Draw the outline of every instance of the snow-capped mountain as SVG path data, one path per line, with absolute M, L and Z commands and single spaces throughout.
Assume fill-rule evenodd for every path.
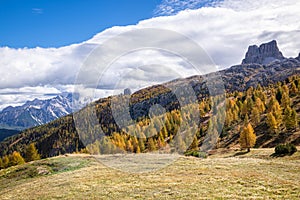
M 43 100 L 35 99 L 32 101 L 27 101 L 24 105 L 15 107 L 10 106 L 4 109 L 0 113 L 0 127 L 10 127 L 19 129 L 23 129 L 40 125 L 47 123 L 58 118 L 69 114 L 72 112 L 72 108 L 71 104 L 72 100 L 72 94 L 68 94 L 67 96 L 59 95 L 51 99 Z

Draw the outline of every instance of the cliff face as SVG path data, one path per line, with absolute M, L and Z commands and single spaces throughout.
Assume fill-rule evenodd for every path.
M 278 60 L 280 61 L 284 59 L 284 57 L 282 53 L 280 51 L 275 40 L 271 41 L 271 42 L 260 45 L 259 47 L 256 45 L 249 46 L 248 50 L 246 54 L 245 59 L 243 59 L 242 64 L 254 64 L 254 63 L 258 64 L 262 64 L 266 65 Z
M 300 60 L 300 52 L 297 58 L 296 56 L 296 58 L 299 62 Z

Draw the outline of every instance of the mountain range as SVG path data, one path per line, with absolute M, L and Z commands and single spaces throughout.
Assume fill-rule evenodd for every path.
M 31 101 L 17 110 L 10 108 L 3 110 L 2 113 L 12 113 L 16 116 L 21 116 L 18 112 L 23 113 L 33 119 L 38 119 L 34 122 L 38 125 L 51 121 L 50 123 L 25 130 L 19 134 L 9 138 L 0 144 L 0 148 L 3 149 L 2 155 L 17 150 L 21 151 L 30 143 L 35 142 L 42 156 L 47 157 L 57 155 L 61 153 L 67 153 L 77 151 L 85 147 L 80 140 L 76 130 L 72 114 L 68 114 L 72 111 L 68 100 L 61 97 L 58 97 L 42 103 L 38 100 Z M 223 79 L 225 89 L 227 93 L 245 91 L 251 87 L 255 88 L 259 85 L 265 87 L 269 86 L 276 83 L 286 81 L 289 77 L 300 74 L 300 55 L 295 58 L 285 58 L 277 46 L 276 40 L 260 45 L 259 47 L 254 45 L 249 47 L 245 57 L 240 65 L 236 65 L 224 70 L 217 72 Z M 151 105 L 156 104 L 160 104 L 169 112 L 178 108 L 178 103 L 171 91 L 165 89 L 171 86 L 174 88 L 187 84 L 191 85 L 195 92 L 199 101 L 205 99 L 209 94 L 205 87 L 205 76 L 211 76 L 212 74 L 201 76 L 194 76 L 183 79 L 177 79 L 164 84 L 152 86 L 138 91 L 131 95 L 130 110 L 132 118 L 137 120 L 148 115 Z M 114 118 L 111 111 L 110 102 L 114 97 L 106 97 L 98 100 L 89 106 L 96 106 L 96 113 L 101 127 L 107 136 L 116 132 L 120 131 L 115 123 Z M 45 115 L 39 115 L 35 114 L 40 110 L 44 110 Z M 60 115 L 68 115 L 67 116 L 56 119 Z M 29 126 L 29 124 L 19 122 L 20 124 Z M 235 134 L 231 142 L 237 139 Z M 42 121 L 38 116 L 43 116 Z M 300 142 L 296 138 L 295 143 Z M 261 124 L 262 128 L 266 125 Z M 78 111 L 83 113 L 84 110 Z
M 14 107 L 10 106 L 3 109 L 0 113 L 0 127 L 14 129 L 22 130 L 28 128 L 44 124 L 71 113 L 72 112 L 72 108 L 71 104 L 72 100 L 72 93 L 67 95 L 59 95 L 51 99 L 43 100 L 35 99 L 31 101 L 27 101 L 24 105 Z

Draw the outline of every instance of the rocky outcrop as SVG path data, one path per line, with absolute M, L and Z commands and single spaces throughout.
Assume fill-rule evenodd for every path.
M 298 56 L 299 57 L 294 58 L 297 59 L 299 62 L 300 60 L 300 52 Z
M 130 88 L 125 88 L 124 91 L 124 95 L 131 95 L 132 93 Z
M 269 64 L 275 61 L 280 61 L 284 59 L 284 57 L 282 53 L 280 51 L 275 40 L 271 41 L 271 42 L 260 45 L 259 47 L 256 45 L 249 46 L 248 50 L 246 54 L 245 59 L 243 59 L 242 64 L 255 64 L 253 63 L 260 64 L 265 64 L 263 65 Z

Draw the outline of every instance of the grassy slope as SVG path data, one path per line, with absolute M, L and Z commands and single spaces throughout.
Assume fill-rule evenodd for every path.
M 100 164 L 88 155 L 72 155 L 65 157 L 57 157 L 34 162 L 0 171 L 0 199 L 58 199 L 62 198 L 69 199 L 159 199 L 250 199 L 300 199 L 300 151 L 293 155 L 281 158 L 272 158 L 273 149 L 256 149 L 248 154 L 238 155 L 241 153 L 235 151 L 218 153 L 211 156 L 207 159 L 201 159 L 190 157 L 182 157 L 170 166 L 154 172 L 139 174 L 129 174 L 106 167 Z

